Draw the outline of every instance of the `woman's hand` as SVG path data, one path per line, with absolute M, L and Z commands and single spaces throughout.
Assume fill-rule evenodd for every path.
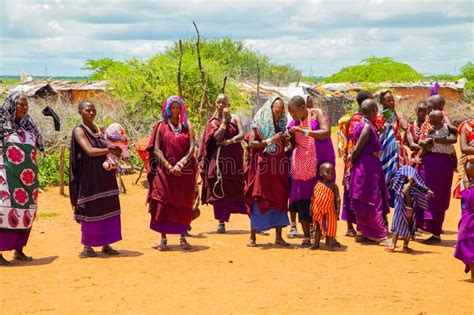
M 282 132 L 278 132 L 280 133 L 277 133 L 271 138 L 273 143 L 278 143 L 283 141 L 284 139 L 284 134 Z
M 292 127 L 289 131 L 289 132 L 294 134 L 299 133 L 303 133 L 304 131 L 301 127 L 296 126 Z
M 222 116 L 224 121 L 229 121 L 231 118 L 230 107 L 229 109 L 228 107 L 223 109 Z
M 181 168 L 179 165 L 176 165 L 172 167 L 169 171 L 172 175 L 176 176 L 180 176 L 182 175 Z

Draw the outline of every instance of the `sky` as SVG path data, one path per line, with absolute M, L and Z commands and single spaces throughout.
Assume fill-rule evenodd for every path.
M 97 1 L 40 1 L 0 0 L 0 74 L 17 75 L 23 71 L 30 75 L 67 76 L 84 76 L 89 74 L 83 69 L 85 60 L 109 57 L 119 60 L 126 60 L 132 57 L 147 58 L 162 51 L 176 40 L 194 38 L 193 19 L 197 23 L 202 37 L 209 39 L 227 37 L 242 40 L 249 46 L 271 57 L 274 62 L 292 65 L 307 75 L 327 76 L 337 72 L 342 67 L 359 64 L 362 60 L 370 56 L 391 57 L 398 61 L 410 64 L 418 71 L 425 74 L 457 73 L 464 64 L 474 60 L 474 1 L 453 0 L 445 1 L 370 0 L 256 1 L 200 1 L 196 0 L 154 1 Z

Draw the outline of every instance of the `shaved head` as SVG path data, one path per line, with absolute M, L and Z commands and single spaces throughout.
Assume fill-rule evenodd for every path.
M 446 103 L 445 99 L 442 96 L 438 95 L 433 95 L 428 98 L 428 107 L 431 107 L 435 110 L 443 110 Z
M 378 107 L 377 102 L 373 99 L 367 99 L 363 101 L 361 105 L 361 112 L 365 115 L 371 114 L 373 111 L 378 109 Z

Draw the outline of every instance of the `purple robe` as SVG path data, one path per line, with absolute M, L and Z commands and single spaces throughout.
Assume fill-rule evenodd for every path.
M 464 262 L 466 265 L 470 265 L 474 264 L 474 189 L 473 188 L 469 189 L 465 189 L 461 194 L 464 202 L 461 217 L 458 228 L 458 238 L 457 242 L 454 256 Z M 466 271 L 470 271 L 469 270 L 468 266 L 466 266 Z
M 70 150 L 70 178 L 69 187 L 71 204 L 74 211 L 74 216 L 77 221 L 81 223 L 82 239 L 83 246 L 104 246 L 118 241 L 122 239 L 121 232 L 119 190 L 116 179 L 116 170 L 109 171 L 104 169 L 102 165 L 106 158 L 106 155 L 95 157 L 89 157 L 75 140 L 73 129 Z M 107 148 L 107 144 L 103 135 L 95 136 L 92 135 L 82 126 L 75 128 L 82 128 L 86 136 L 92 147 L 97 148 Z
M 363 148 L 359 156 L 352 166 L 351 173 L 350 192 L 351 200 L 350 205 L 356 216 L 357 231 L 367 238 L 378 241 L 386 238 L 387 232 L 384 224 L 383 213 L 389 209 L 388 198 L 388 194 L 381 163 L 377 155 L 381 148 L 380 140 L 375 128 L 370 124 L 370 138 Z M 356 143 L 359 139 L 363 129 L 367 122 L 363 121 L 355 128 L 354 134 Z
M 441 153 L 434 153 L 428 152 L 423 158 L 420 166 L 419 173 L 425 183 L 434 193 L 434 197 L 430 198 L 428 209 L 424 211 L 417 209 L 417 227 L 439 236 L 441 233 L 446 211 L 449 207 L 451 196 L 451 191 L 454 169 L 452 161 L 449 155 Z

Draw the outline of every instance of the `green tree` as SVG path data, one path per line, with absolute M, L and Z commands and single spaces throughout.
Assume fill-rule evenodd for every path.
M 422 74 L 419 73 L 409 65 L 395 61 L 391 58 L 387 57 L 380 58 L 376 57 L 371 57 L 364 60 L 359 65 L 346 67 L 342 68 L 339 72 L 325 79 L 326 82 L 371 82 L 375 83 L 386 82 L 411 82 L 420 80 L 424 78 Z

